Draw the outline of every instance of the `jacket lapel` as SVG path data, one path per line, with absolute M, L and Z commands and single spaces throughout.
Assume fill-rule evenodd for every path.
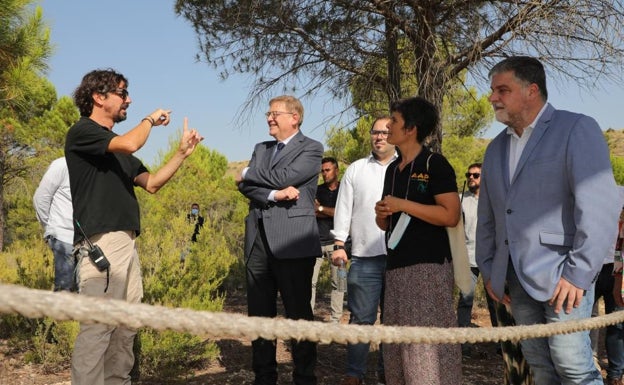
M 271 163 L 271 167 L 275 167 L 279 161 L 285 157 L 290 153 L 296 150 L 305 137 L 303 135 L 300 130 L 288 143 L 275 157 L 271 156 Z M 278 144 L 275 142 L 274 146 L 271 147 L 271 154 L 272 156 L 275 150 L 275 146 Z
M 549 123 L 554 112 L 554 108 L 549 104 L 536 124 L 518 162 L 515 172 L 511 181 L 512 184 L 520 173 L 539 142 L 549 127 Z

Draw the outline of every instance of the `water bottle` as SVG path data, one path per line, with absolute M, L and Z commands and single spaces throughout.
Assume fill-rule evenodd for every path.
M 347 271 L 346 267 L 345 262 L 344 260 L 341 260 L 340 265 L 338 268 L 337 273 L 338 280 L 337 285 L 337 290 L 341 292 L 346 292 L 347 290 Z

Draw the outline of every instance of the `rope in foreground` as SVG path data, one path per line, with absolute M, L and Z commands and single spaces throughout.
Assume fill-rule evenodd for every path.
M 246 337 L 252 340 L 261 337 L 267 339 L 291 339 L 317 341 L 321 343 L 426 343 L 430 344 L 449 343 L 516 341 L 524 339 L 571 333 L 579 331 L 599 328 L 624 321 L 624 310 L 580 321 L 569 321 L 545 325 L 485 328 L 441 328 L 347 325 L 298 320 L 252 317 L 231 313 L 221 313 L 129 303 L 117 300 L 109 300 L 62 292 L 54 292 L 31 289 L 16 285 L 0 284 L 0 313 L 17 313 L 30 318 L 50 317 L 56 320 L 74 320 L 87 323 L 97 323 L 134 328 L 149 327 L 158 330 L 171 330 L 216 339 L 222 339 Z

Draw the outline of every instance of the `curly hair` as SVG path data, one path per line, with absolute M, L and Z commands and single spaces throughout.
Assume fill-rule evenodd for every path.
M 93 108 L 93 93 L 98 93 L 105 94 L 114 90 L 119 87 L 120 83 L 124 82 L 127 88 L 128 84 L 128 80 L 121 74 L 112 69 L 106 69 L 104 70 L 94 70 L 86 74 L 82 79 L 81 83 L 76 89 L 73 94 L 74 102 L 78 108 L 81 116 L 88 117 L 91 115 Z

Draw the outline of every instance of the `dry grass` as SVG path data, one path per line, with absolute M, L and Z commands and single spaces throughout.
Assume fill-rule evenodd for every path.
M 605 133 L 609 147 L 613 155 L 620 156 L 624 156 L 624 129 L 616 130 L 612 129 L 608 129 Z

